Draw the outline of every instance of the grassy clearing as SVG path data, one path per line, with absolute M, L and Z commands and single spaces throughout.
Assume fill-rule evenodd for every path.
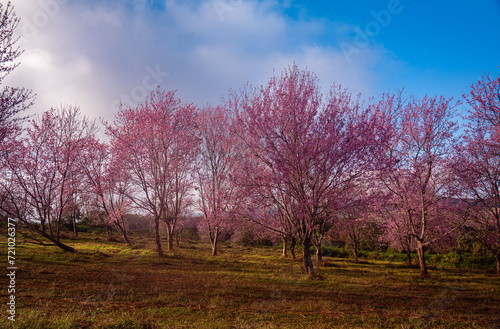
M 148 237 L 136 237 L 134 241 L 138 247 L 130 248 L 97 235 L 83 234 L 82 239 L 67 241 L 79 250 L 78 254 L 65 253 L 54 247 L 42 247 L 30 245 L 17 245 L 17 257 L 18 269 L 16 281 L 17 320 L 14 326 L 7 318 L 6 305 L 2 302 L 0 328 L 264 328 L 494 328 L 500 321 L 500 278 L 481 270 L 441 269 L 432 270 L 430 278 L 420 279 L 417 269 L 405 267 L 403 263 L 371 260 L 358 263 L 345 259 L 327 257 L 321 264 L 315 263 L 320 278 L 314 281 L 303 274 L 300 259 L 281 258 L 279 250 L 271 248 L 247 248 L 235 246 L 221 246 L 221 255 L 214 258 L 210 256 L 210 245 L 187 241 L 163 258 L 157 258 Z M 2 277 L 2 301 L 7 299 L 6 278 Z

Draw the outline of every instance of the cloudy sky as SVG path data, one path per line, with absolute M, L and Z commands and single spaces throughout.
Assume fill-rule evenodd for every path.
M 5 81 L 8 85 L 30 87 L 37 95 L 36 103 L 29 113 L 38 113 L 63 104 L 76 104 L 88 116 L 112 119 L 120 102 L 131 107 L 144 100 L 145 94 L 158 85 L 167 90 L 175 89 L 182 100 L 200 105 L 217 104 L 230 88 L 238 90 L 247 82 L 256 85 L 265 83 L 272 75 L 295 62 L 301 68 L 306 68 L 317 74 L 324 93 L 334 83 L 347 87 L 350 91 L 379 99 L 383 92 L 394 92 L 403 87 L 406 93 L 421 97 L 427 94 L 458 98 L 484 73 L 500 75 L 500 0 L 467 1 L 379 0 L 362 1 L 232 0 L 15 0 L 14 5 L 17 15 L 22 20 L 17 30 L 20 39 L 19 44 L 25 51 L 20 59 L 21 64 Z

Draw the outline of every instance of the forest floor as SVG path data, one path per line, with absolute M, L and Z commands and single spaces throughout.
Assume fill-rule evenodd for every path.
M 150 237 L 132 236 L 135 247 L 131 248 L 119 242 L 108 241 L 105 236 L 81 233 L 79 239 L 65 239 L 80 252 L 73 254 L 64 252 L 55 247 L 45 247 L 19 243 L 16 247 L 16 322 L 9 321 L 7 309 L 9 279 L 4 273 L 0 279 L 1 291 L 0 328 L 291 328 L 500 328 L 500 278 L 487 271 L 455 269 L 431 269 L 429 278 L 420 278 L 418 270 L 397 262 L 365 261 L 356 263 L 350 260 L 326 257 L 321 263 L 315 262 L 318 279 L 312 279 L 303 273 L 301 259 L 282 258 L 277 248 L 250 248 L 221 244 L 219 257 L 211 257 L 209 244 L 185 241 L 160 259 L 154 251 Z M 6 245 L 1 243 L 2 257 L 6 257 Z

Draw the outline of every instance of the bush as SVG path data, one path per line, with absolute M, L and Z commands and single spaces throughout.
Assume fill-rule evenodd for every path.
M 428 254 L 426 259 L 430 265 L 438 267 L 470 268 L 481 269 L 489 269 L 495 266 L 495 258 L 492 256 L 487 254 L 485 255 L 480 255 L 469 253 L 450 252 L 446 254 Z
M 494 257 L 490 254 L 475 254 L 468 252 L 450 252 L 445 254 L 426 253 L 426 259 L 427 265 L 440 268 L 447 267 L 459 268 L 482 269 L 487 270 L 495 267 L 496 261 Z M 358 251 L 358 258 L 362 259 L 397 262 L 406 263 L 408 254 L 389 249 L 385 252 L 379 251 L 370 251 L 362 250 Z M 339 258 L 354 258 L 353 249 L 342 248 L 331 246 L 323 246 L 322 248 L 323 256 Z M 416 253 L 411 253 L 412 263 L 417 265 L 418 261 Z M 312 246 L 311 253 L 315 253 L 316 249 Z
M 335 247 L 322 247 L 322 252 L 323 256 L 333 257 L 340 258 L 347 258 L 351 257 L 352 253 L 352 251 L 348 249 Z M 313 247 L 314 252 L 317 251 Z
M 201 241 L 199 240 L 201 240 L 198 229 L 197 227 L 185 227 L 187 228 L 182 228 L 180 233 L 177 233 L 181 235 L 183 240 Z

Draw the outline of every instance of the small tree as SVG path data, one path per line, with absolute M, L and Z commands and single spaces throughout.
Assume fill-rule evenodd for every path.
M 197 110 L 195 106 L 191 104 L 181 105 L 181 101 L 175 97 L 175 92 L 163 92 L 158 89 L 152 92 L 147 100 L 134 109 L 128 108 L 121 108 L 118 113 L 114 125 L 108 125 L 107 131 L 111 138 L 112 152 L 132 185 L 134 193 L 130 195 L 136 207 L 152 215 L 155 227 L 155 239 L 159 256 L 163 255 L 160 237 L 160 221 L 164 221 L 167 227 L 168 239 L 168 250 L 173 250 L 174 233 L 177 222 L 185 208 L 193 186 L 193 165 L 196 155 L 198 139 L 195 131 Z
M 124 175 L 118 163 L 112 159 L 109 145 L 102 143 L 95 139 L 91 139 L 87 145 L 82 161 L 82 168 L 85 174 L 85 184 L 86 192 L 93 208 L 99 211 L 103 211 L 105 215 L 105 222 L 114 225 L 117 230 L 122 236 L 126 243 L 130 246 L 132 245 L 127 233 L 127 226 L 125 222 L 125 216 L 131 211 L 131 201 L 129 197 L 131 190 L 127 175 Z
M 380 164 L 380 179 L 393 197 L 392 204 L 396 205 L 399 212 L 393 219 L 406 221 L 398 227 L 408 227 L 416 243 L 421 275 L 425 276 L 428 272 L 425 260 L 425 249 L 432 241 L 429 237 L 438 226 L 432 223 L 447 219 L 449 215 L 442 201 L 453 196 L 453 180 L 450 173 L 447 169 L 446 161 L 451 149 L 454 134 L 457 130 L 457 125 L 453 120 L 454 114 L 451 99 L 447 100 L 442 97 L 402 100 L 400 96 L 385 97 L 377 106 L 379 113 L 385 113 L 384 125 L 392 128 L 392 133 L 387 142 L 387 147 L 378 159 Z
M 24 134 L 8 141 L 9 148 L 3 154 L 3 160 L 5 176 L 0 182 L 3 192 L 7 197 L 2 205 L 3 210 L 10 216 L 17 219 L 31 231 L 39 234 L 64 250 L 74 252 L 73 248 L 66 245 L 60 241 L 60 232 L 65 213 L 74 205 L 75 196 L 78 192 L 82 179 L 82 169 L 80 165 L 80 159 L 86 146 L 90 139 L 96 132 L 95 124 L 86 118 L 81 116 L 77 107 L 66 106 L 58 111 L 53 109 L 44 113 L 39 120 L 32 120 L 30 126 L 26 129 Z
M 470 94 L 464 96 L 472 110 L 468 117 L 467 130 L 460 144 L 456 146 L 453 162 L 453 167 L 458 183 L 462 189 L 462 199 L 468 203 L 470 207 L 468 213 L 471 225 L 474 229 L 470 231 L 471 235 L 496 257 L 496 273 L 500 275 L 500 76 L 495 79 L 486 76 L 472 86 Z
M 199 113 L 198 122 L 198 129 L 200 140 L 198 161 L 196 167 L 196 186 L 199 192 L 199 202 L 197 208 L 203 213 L 212 248 L 212 255 L 216 257 L 218 239 L 223 230 L 229 227 L 237 209 L 241 196 L 241 192 L 233 182 L 232 178 L 235 162 L 239 160 L 240 154 L 236 138 L 231 129 L 231 121 L 230 114 L 224 107 L 208 108 Z
M 383 225 L 378 212 L 379 203 L 383 198 L 380 190 L 368 187 L 368 184 L 374 185 L 371 179 L 365 176 L 365 184 L 361 184 L 351 189 L 350 193 L 347 195 L 347 199 L 342 202 L 342 207 L 338 206 L 338 211 L 336 224 L 336 228 L 342 235 L 346 237 L 353 249 L 354 258 L 356 262 L 359 260 L 359 250 L 370 242 L 380 243 L 380 237 L 385 225 Z

